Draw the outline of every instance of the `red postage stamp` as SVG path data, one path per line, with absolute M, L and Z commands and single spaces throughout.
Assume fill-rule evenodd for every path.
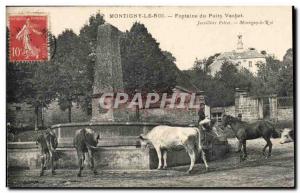
M 31 61 L 46 61 L 49 59 L 48 42 L 48 17 L 45 15 L 15 15 L 13 16 L 9 16 L 9 32 L 10 36 L 9 43 L 9 54 L 10 52 L 9 58 L 11 62 L 26 61 L 30 62 Z

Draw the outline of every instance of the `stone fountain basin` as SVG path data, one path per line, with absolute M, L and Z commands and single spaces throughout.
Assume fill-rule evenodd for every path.
M 98 169 L 153 169 L 157 167 L 158 161 L 155 149 L 151 146 L 146 148 L 140 146 L 138 135 L 148 133 L 151 129 L 160 124 L 161 123 L 135 122 L 97 122 L 95 123 L 73 123 L 53 125 L 52 128 L 57 134 L 59 144 L 57 149 L 57 153 L 59 158 L 57 162 L 57 168 L 70 169 L 78 167 L 77 160 L 77 154 L 72 142 L 76 130 L 87 127 L 95 129 L 100 134 L 100 140 L 95 153 L 95 164 Z M 39 153 L 38 148 L 35 142 L 14 142 L 12 143 L 8 143 L 7 162 L 9 168 L 18 168 L 35 169 L 40 167 Z M 208 160 L 212 160 L 222 158 L 228 151 L 229 147 L 226 138 L 222 137 L 215 137 L 206 148 Z M 190 160 L 188 155 L 184 149 L 176 151 L 170 151 L 168 154 L 168 158 L 167 162 L 169 167 L 190 164 Z M 174 126 L 189 126 L 182 124 L 167 124 Z

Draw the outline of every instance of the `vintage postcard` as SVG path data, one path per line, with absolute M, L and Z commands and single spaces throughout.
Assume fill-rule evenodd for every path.
M 295 38 L 293 22 L 294 10 L 292 6 L 117 6 L 54 6 L 35 7 L 7 6 L 6 11 L 6 102 L 6 149 L 7 187 L 12 188 L 220 188 L 296 188 L 294 122 L 295 108 L 295 70 L 293 42 Z

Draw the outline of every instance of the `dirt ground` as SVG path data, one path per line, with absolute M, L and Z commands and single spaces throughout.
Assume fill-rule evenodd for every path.
M 90 170 L 85 169 L 81 178 L 76 176 L 77 171 L 73 170 L 57 170 L 57 175 L 51 176 L 49 170 L 44 177 L 39 177 L 39 170 L 10 171 L 7 176 L 7 185 L 11 187 L 82 187 L 159 187 L 294 187 L 294 143 L 279 144 L 279 139 L 272 139 L 273 145 L 273 153 L 271 158 L 266 159 L 262 156 L 261 151 L 265 143 L 263 139 L 249 140 L 247 144 L 248 152 L 248 159 L 244 162 L 240 163 L 239 158 L 239 154 L 234 152 L 236 145 L 236 140 L 230 140 L 230 144 L 234 147 L 227 156 L 221 160 L 209 162 L 210 170 L 206 172 L 203 164 L 196 165 L 192 174 L 185 173 L 189 166 L 183 166 L 171 168 L 167 170 L 135 170 L 125 171 L 107 170 L 103 171 L 99 170 L 99 174 L 94 176 Z

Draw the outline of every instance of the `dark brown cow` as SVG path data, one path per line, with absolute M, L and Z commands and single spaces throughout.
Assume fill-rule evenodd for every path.
M 52 176 L 53 175 L 55 174 L 54 164 L 53 162 L 55 151 L 55 150 L 57 147 L 58 143 L 57 138 L 55 134 L 51 129 L 47 129 L 47 130 L 40 134 L 38 136 L 36 140 L 36 144 L 39 145 L 40 152 L 41 166 L 40 176 L 43 176 L 44 174 L 44 169 L 45 171 L 49 162 L 50 162 Z
M 97 133 L 93 130 L 89 128 L 84 128 L 86 129 L 81 129 L 76 131 L 73 143 L 77 151 L 78 160 L 79 166 L 79 171 L 77 175 L 79 177 L 80 177 L 82 172 L 85 158 L 85 153 L 88 153 L 89 158 L 90 162 L 90 167 L 94 174 L 97 174 L 97 172 L 94 166 L 94 154 L 99 138 L 99 134 Z

